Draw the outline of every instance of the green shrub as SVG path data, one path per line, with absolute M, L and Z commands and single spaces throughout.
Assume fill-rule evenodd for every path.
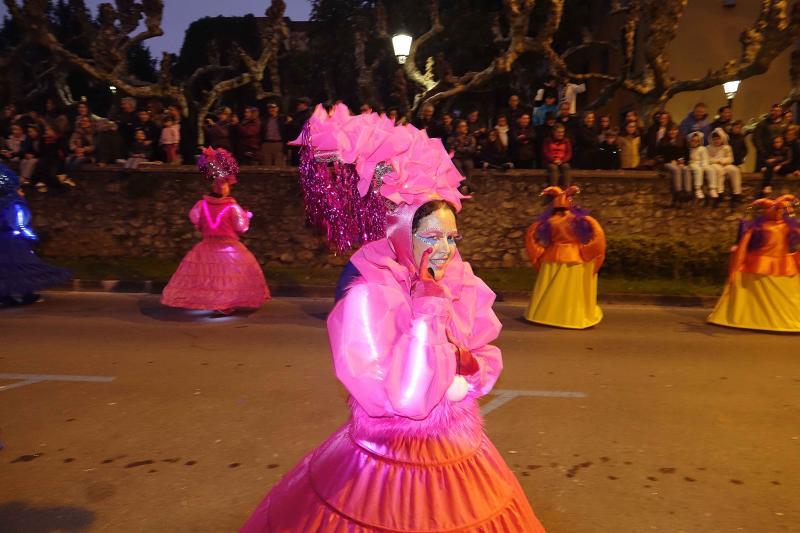
M 604 274 L 628 277 L 638 279 L 647 278 L 696 279 L 725 280 L 730 247 L 726 244 L 714 243 L 703 243 L 681 239 L 667 239 L 636 236 L 638 237 L 609 237 L 604 270 Z

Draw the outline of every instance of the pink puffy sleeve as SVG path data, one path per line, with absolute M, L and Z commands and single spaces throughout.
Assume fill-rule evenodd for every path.
M 202 207 L 205 200 L 200 200 L 194 205 L 190 211 L 189 216 L 190 221 L 194 226 L 199 228 L 199 224 L 202 216 Z
M 355 399 L 370 416 L 387 416 L 396 415 L 418 419 L 425 418 L 443 398 L 455 375 L 456 365 L 453 345 L 449 343 L 445 329 L 448 319 L 450 303 L 444 298 L 430 297 L 411 298 L 398 289 L 383 285 L 367 283 L 356 283 L 349 290 L 346 296 L 335 306 L 328 319 L 328 329 L 336 375 Z
M 474 277 L 474 283 L 463 289 L 458 308 L 453 318 L 453 331 L 460 337 L 456 339 L 469 349 L 479 366 L 479 372 L 465 377 L 470 387 L 468 395 L 472 397 L 480 397 L 489 393 L 493 387 L 503 369 L 503 364 L 500 348 L 490 344 L 499 336 L 502 326 L 492 308 L 496 295 L 480 278 Z
M 244 233 L 249 230 L 250 215 L 242 207 L 235 203 L 231 208 L 229 215 L 231 218 L 234 229 L 237 233 Z

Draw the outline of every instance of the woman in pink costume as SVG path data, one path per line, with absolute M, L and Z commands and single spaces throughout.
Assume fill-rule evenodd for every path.
M 252 213 L 246 211 L 229 195 L 231 186 L 237 182 L 238 165 L 232 155 L 223 149 L 206 148 L 200 158 L 198 164 L 200 171 L 211 183 L 212 192 L 196 203 L 189 213 L 189 218 L 202 234 L 203 239 L 184 258 L 162 293 L 161 303 L 173 307 L 219 311 L 227 314 L 237 309 L 258 309 L 270 296 L 261 267 L 253 255 L 239 240 L 239 235 L 247 231 Z
M 319 107 L 303 134 L 301 174 L 305 190 L 322 181 L 322 186 L 358 186 L 356 203 L 347 193 L 331 193 L 326 201 L 306 207 L 311 221 L 325 227 L 334 242 L 344 237 L 324 216 L 345 211 L 354 214 L 351 226 L 361 233 L 350 235 L 350 242 L 360 243 L 371 238 L 368 220 L 381 220 L 368 210 L 376 198 L 385 208 L 382 224 L 386 236 L 370 241 L 353 255 L 341 279 L 337 302 L 327 320 L 335 373 L 350 393 L 351 418 L 324 443 L 308 455 L 274 487 L 240 531 L 248 533 L 321 532 L 326 533 L 425 532 L 544 533 L 518 482 L 483 430 L 476 399 L 490 392 L 503 367 L 499 349 L 491 344 L 502 328 L 492 309 L 495 295 L 461 258 L 455 245 L 458 235 L 455 213 L 462 207 L 457 187 L 461 179 L 440 142 L 411 126 L 394 126 L 379 115 L 350 117 L 344 108 L 336 108 L 330 117 Z M 335 181 L 321 159 L 332 161 L 335 152 Z M 354 209 L 342 210 L 341 199 L 346 197 Z M 349 180 L 351 169 L 360 169 L 354 181 Z M 313 190 L 306 190 L 306 199 L 318 197 Z

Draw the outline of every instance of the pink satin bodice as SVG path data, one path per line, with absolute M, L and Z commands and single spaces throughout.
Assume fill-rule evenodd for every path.
M 231 197 L 218 198 L 206 196 L 196 203 L 190 211 L 189 218 L 202 234 L 204 239 L 211 238 L 226 238 L 238 240 L 239 234 L 246 232 L 249 228 L 249 214 Z
M 450 298 L 412 297 L 412 289 L 417 274 L 398 263 L 388 241 L 383 239 L 364 245 L 350 260 L 362 275 L 334 308 L 328 318 L 328 329 L 336 374 L 358 404 L 371 417 L 404 417 L 410 423 L 428 418 L 434 409 L 452 401 L 444 396 L 456 376 L 455 346 L 447 339 L 466 345 L 478 362 L 481 370 L 471 376 L 466 376 L 470 391 L 460 402 L 472 402 L 490 391 L 502 370 L 502 360 L 499 348 L 488 344 L 498 336 L 502 326 L 492 310 L 495 295 L 457 254 L 449 264 L 441 283 L 449 288 Z

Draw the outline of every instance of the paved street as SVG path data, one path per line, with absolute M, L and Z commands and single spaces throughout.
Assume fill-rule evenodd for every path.
M 29 307 L 0 310 L 0 432 L 0 532 L 101 531 L 126 532 L 233 532 L 281 475 L 346 419 L 345 393 L 331 372 L 324 318 L 331 304 L 329 300 L 279 299 L 249 316 L 219 318 L 162 308 L 154 295 L 49 293 L 46 302 Z M 752 333 L 707 326 L 701 309 L 607 306 L 605 322 L 593 330 L 575 332 L 532 326 L 521 322 L 522 307 L 502 304 L 497 307 L 505 326 L 499 341 L 507 367 L 496 389 L 513 392 L 487 399 L 486 430 L 520 480 L 548 533 L 735 532 L 769 533 L 800 530 L 800 353 L 797 336 Z

